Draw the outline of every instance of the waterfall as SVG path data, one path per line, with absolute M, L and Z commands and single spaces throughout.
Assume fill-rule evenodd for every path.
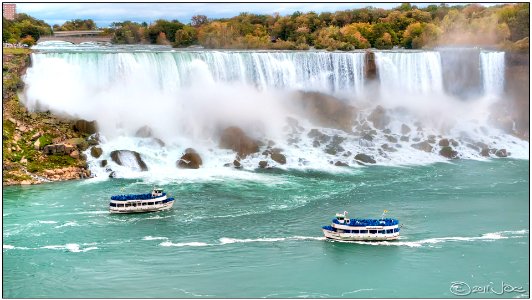
M 504 52 L 480 52 L 480 58 L 481 72 L 482 76 L 484 93 L 485 95 L 496 96 L 500 96 L 504 91 L 505 67 Z
M 442 72 L 439 52 L 375 52 L 377 68 L 381 85 L 382 92 L 390 91 L 393 93 L 400 91 L 412 93 L 420 93 L 442 92 Z

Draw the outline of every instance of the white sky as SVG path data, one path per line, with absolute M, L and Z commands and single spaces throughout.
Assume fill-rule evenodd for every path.
M 211 18 L 231 17 L 243 12 L 270 14 L 277 12 L 283 15 L 291 14 L 296 11 L 306 12 L 313 11 L 318 13 L 323 12 L 334 12 L 340 10 L 359 8 L 370 6 L 388 9 L 399 6 L 401 2 L 390 3 L 362 2 L 349 3 L 343 2 L 330 3 L 325 2 L 317 3 L 306 2 L 286 3 L 279 2 L 275 3 L 183 3 L 103 3 L 93 2 L 91 3 L 17 3 L 17 13 L 26 13 L 36 18 L 41 19 L 51 25 L 56 24 L 62 24 L 66 21 L 76 19 L 93 19 L 101 27 L 107 26 L 113 22 L 129 20 L 139 22 L 145 22 L 149 23 L 161 18 L 170 20 L 176 19 L 184 23 L 189 23 L 192 16 L 199 14 L 205 15 Z M 411 3 L 423 8 L 429 4 L 440 4 L 438 3 Z M 463 3 L 455 3 L 449 2 L 450 5 Z

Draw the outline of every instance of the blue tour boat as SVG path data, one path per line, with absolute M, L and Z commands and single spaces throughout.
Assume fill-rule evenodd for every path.
M 322 227 L 325 237 L 329 239 L 345 241 L 385 241 L 398 239 L 400 234 L 399 221 L 396 219 L 384 218 L 384 213 L 381 219 L 349 219 L 347 216 L 347 212 L 342 213 L 337 213 L 330 226 L 324 226 Z
M 109 208 L 110 213 L 133 213 L 148 212 L 161 211 L 171 209 L 174 203 L 174 198 L 168 198 L 166 193 L 163 192 L 163 189 L 158 188 L 154 188 L 151 193 L 143 194 L 116 195 L 111 197 Z

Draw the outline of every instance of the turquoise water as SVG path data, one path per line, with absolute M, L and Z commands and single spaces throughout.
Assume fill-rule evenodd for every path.
M 496 159 L 484 162 L 465 160 L 414 167 L 366 167 L 339 174 L 292 171 L 265 171 L 253 174 L 250 181 L 220 178 L 163 184 L 164 188 L 178 200 L 171 211 L 134 215 L 110 215 L 107 211 L 108 200 L 111 194 L 148 192 L 154 185 L 138 180 L 76 181 L 25 187 L 4 187 L 3 192 L 3 296 L 40 298 L 157 297 L 185 298 L 200 297 L 329 297 L 452 297 L 451 282 L 464 282 L 471 287 L 491 285 L 497 293 L 503 283 L 522 288 L 526 293 L 512 292 L 500 296 L 495 293 L 472 293 L 469 297 L 529 297 L 529 160 Z M 394 242 L 368 243 L 343 243 L 327 241 L 322 238 L 321 226 L 329 224 L 334 213 L 348 210 L 350 217 L 379 217 L 384 208 L 389 210 L 388 216 L 398 218 L 403 225 L 401 240 Z

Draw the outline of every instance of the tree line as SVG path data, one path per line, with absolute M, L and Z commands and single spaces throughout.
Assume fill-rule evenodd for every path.
M 528 48 L 529 24 L 529 3 L 504 4 L 486 7 L 479 4 L 459 5 L 434 4 L 422 8 L 406 3 L 392 9 L 385 9 L 370 7 L 332 12 L 295 12 L 290 15 L 282 16 L 277 13 L 271 15 L 263 14 L 241 13 L 236 17 L 212 19 L 204 15 L 193 16 L 187 25 L 177 20 L 157 20 L 150 24 L 128 21 L 112 23 L 109 28 L 104 28 L 105 33 L 112 36 L 113 43 L 122 44 L 134 44 L 138 43 L 171 45 L 175 47 L 187 47 L 196 45 L 208 48 L 305 50 L 310 48 L 332 50 L 348 50 L 369 48 L 388 49 L 399 47 L 410 49 L 428 48 L 445 44 L 462 45 L 486 45 L 510 48 L 515 47 Z M 53 30 L 78 30 L 97 29 L 92 20 L 73 20 L 61 25 L 54 25 Z M 24 37 L 22 32 L 18 37 Z

